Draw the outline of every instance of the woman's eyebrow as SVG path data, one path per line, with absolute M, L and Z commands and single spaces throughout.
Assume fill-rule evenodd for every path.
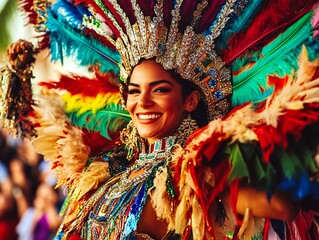
M 174 86 L 172 82 L 169 81 L 164 79 L 165 80 L 159 80 L 149 83 L 149 86 L 154 86 L 162 83 L 166 83 L 172 86 Z
M 139 87 L 139 84 L 133 83 L 132 84 L 130 81 L 129 86 Z
M 156 81 L 151 82 L 150 81 L 149 86 L 154 86 L 164 83 L 166 83 L 172 86 L 174 86 L 173 83 L 167 80 L 158 80 Z M 135 83 L 131 83 L 130 81 L 129 86 L 138 87 L 140 87 L 140 85 Z

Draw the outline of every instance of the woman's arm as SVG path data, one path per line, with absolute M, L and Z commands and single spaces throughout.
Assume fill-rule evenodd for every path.
M 294 219 L 298 212 L 297 204 L 288 196 L 282 192 L 278 191 L 274 192 L 271 196 L 270 200 L 268 199 L 265 191 L 257 191 L 255 188 L 247 186 L 240 186 L 238 193 L 238 197 L 236 207 L 238 213 L 243 215 L 248 207 L 252 212 L 255 217 L 269 218 L 274 219 L 278 219 L 286 221 L 291 221 Z

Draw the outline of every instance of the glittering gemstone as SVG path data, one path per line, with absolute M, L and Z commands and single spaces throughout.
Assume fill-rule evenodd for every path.
M 206 73 L 202 73 L 200 77 L 198 78 L 202 81 L 203 80 L 207 77 L 207 74 Z
M 215 88 L 217 85 L 217 81 L 214 79 L 210 79 L 208 82 L 208 84 L 210 87 L 211 88 Z
M 194 70 L 195 73 L 197 74 L 202 71 L 201 67 L 199 66 L 197 66 Z
M 215 68 L 211 68 L 208 70 L 208 74 L 213 77 L 215 77 L 217 73 L 217 70 Z
M 213 98 L 220 99 L 223 97 L 223 93 L 221 91 L 217 90 L 218 91 L 215 91 L 213 96 L 215 97 Z
M 209 64 L 210 62 L 211 64 L 211 59 L 209 58 L 205 58 L 205 59 L 202 63 L 206 68 Z
M 166 49 L 166 45 L 164 43 L 160 42 L 158 44 L 158 50 L 160 55 L 163 55 L 165 53 Z

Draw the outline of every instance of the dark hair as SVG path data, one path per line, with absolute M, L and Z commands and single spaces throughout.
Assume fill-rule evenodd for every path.
M 208 124 L 208 110 L 207 105 L 204 101 L 204 95 L 202 91 L 194 82 L 187 80 L 183 78 L 177 73 L 173 70 L 168 71 L 170 75 L 182 88 L 182 94 L 183 100 L 185 100 L 187 96 L 191 93 L 196 90 L 200 92 L 200 100 L 198 104 L 197 108 L 190 113 L 192 118 L 195 119 L 199 127 L 202 127 Z

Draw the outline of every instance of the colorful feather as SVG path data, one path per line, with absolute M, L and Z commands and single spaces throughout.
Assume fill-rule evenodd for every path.
M 242 12 L 238 16 L 236 15 L 231 18 L 227 23 L 221 34 L 216 40 L 216 50 L 219 52 L 225 48 L 228 43 L 230 36 L 237 34 L 237 33 L 245 31 L 252 23 L 256 14 L 264 3 L 264 1 L 256 0 L 252 0 L 254 1 L 249 1 L 243 8 Z
M 97 3 L 93 0 L 74 0 L 73 4 L 76 6 L 81 5 L 86 7 L 91 8 L 92 11 L 94 11 L 94 13 L 103 18 L 106 24 L 111 30 L 116 38 L 120 37 L 120 34 L 119 29 L 117 29 L 109 18 L 109 17 L 106 16 L 105 13 L 102 8 L 99 7 Z M 122 26 L 123 26 L 121 21 L 118 23 Z M 105 1 L 105 4 L 108 4 L 108 1 Z
M 65 0 L 57 0 L 55 4 L 52 6 L 50 10 L 54 13 L 58 21 L 65 22 L 66 20 L 68 24 L 71 28 L 81 30 L 84 28 L 82 22 L 83 15 L 91 15 L 90 12 L 86 9 L 80 6 L 74 7 L 69 1 Z
M 55 19 L 52 13 L 48 13 L 47 26 L 50 32 L 50 36 L 51 40 L 50 47 L 52 58 L 53 61 L 60 60 L 63 62 L 64 57 L 75 57 L 80 65 L 85 66 L 93 66 L 97 64 L 100 68 L 102 72 L 112 71 L 115 73 L 119 73 L 118 61 L 120 61 L 120 57 L 118 53 L 107 48 L 102 44 L 92 38 L 90 39 L 82 33 L 70 28 L 65 24 Z
M 99 75 L 94 78 L 89 78 L 84 76 L 72 75 L 61 75 L 58 82 L 40 82 L 39 85 L 46 88 L 51 89 L 66 90 L 72 95 L 83 94 L 81 95 L 86 96 L 93 97 L 99 94 L 114 93 L 114 94 L 119 93 L 119 89 L 118 84 L 113 83 L 115 80 L 111 76 L 107 75 Z
M 230 40 L 228 48 L 221 52 L 223 59 L 226 64 L 229 64 L 239 57 L 244 53 L 249 50 L 254 50 L 261 46 L 265 46 L 279 34 L 300 18 L 306 13 L 310 11 L 316 1 L 312 0 L 306 2 L 294 0 L 280 0 L 275 2 L 273 1 L 268 1 L 266 5 L 262 8 L 260 12 L 254 19 L 247 31 L 241 32 L 233 36 L 234 38 Z
M 68 114 L 73 124 L 81 128 L 85 128 L 91 130 L 95 132 L 100 132 L 102 136 L 108 139 L 111 139 L 111 134 L 119 131 L 127 125 L 130 119 L 130 115 L 118 105 L 109 105 L 102 110 L 98 110 L 94 115 L 92 111 L 88 111 L 80 115 L 76 112 L 72 112 Z
M 256 100 L 262 91 L 270 89 L 267 85 L 267 75 L 275 73 L 280 74 L 280 72 L 289 73 L 288 69 L 292 70 L 293 66 L 297 64 L 296 58 L 291 58 L 291 55 L 295 56 L 298 55 L 301 48 L 301 44 L 308 40 L 312 33 L 312 28 L 309 21 L 312 15 L 311 11 L 293 25 L 286 31 L 268 45 L 263 48 L 260 54 L 261 58 L 251 67 L 233 78 L 233 91 L 232 102 L 233 106 L 237 106 L 246 102 Z M 293 59 L 295 63 L 290 60 Z M 284 71 L 281 69 L 287 69 Z

